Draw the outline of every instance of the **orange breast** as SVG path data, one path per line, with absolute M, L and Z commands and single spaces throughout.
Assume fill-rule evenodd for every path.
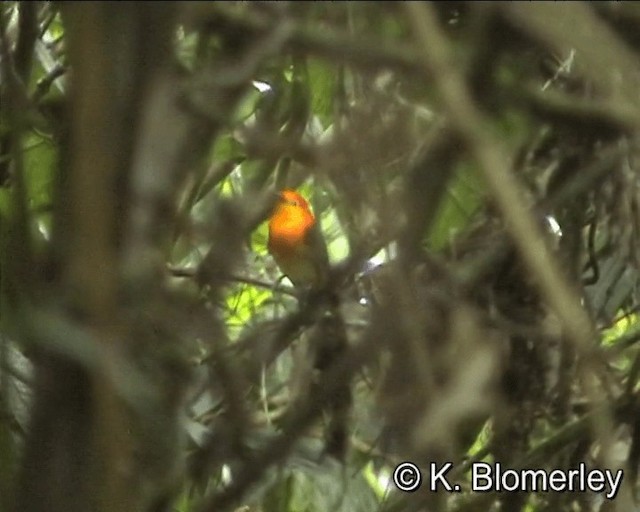
M 315 229 L 316 221 L 303 198 L 293 191 L 285 191 L 269 221 L 269 233 L 268 248 L 282 272 L 287 275 L 294 284 L 312 284 L 318 280 L 318 271 L 313 253 L 314 249 L 309 244 L 311 230 Z

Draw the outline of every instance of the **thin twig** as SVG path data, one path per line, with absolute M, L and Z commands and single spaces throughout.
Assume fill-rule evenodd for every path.
M 55 80 L 62 76 L 67 72 L 67 68 L 61 64 L 57 64 L 57 65 L 53 67 L 49 73 L 37 82 L 36 89 L 32 97 L 33 102 L 35 103 L 41 99 L 50 89 Z
M 228 280 L 269 290 L 276 290 L 281 293 L 294 297 L 300 296 L 298 295 L 293 288 L 279 287 L 276 288 L 276 284 L 274 283 L 244 276 L 234 275 L 227 275 Z M 195 278 L 198 274 L 198 268 L 194 267 L 180 267 L 169 265 L 167 265 L 167 269 L 173 277 L 188 278 Z

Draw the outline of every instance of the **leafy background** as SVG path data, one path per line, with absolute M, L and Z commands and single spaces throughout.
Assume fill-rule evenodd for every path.
M 148 510 L 200 511 L 635 510 L 640 449 L 638 413 L 638 133 L 640 129 L 638 7 L 633 3 L 294 3 L 65 3 L 8 1 L 0 3 L 0 509 L 27 511 Z M 327 242 L 348 348 L 323 375 L 311 370 L 308 347 L 323 342 L 323 304 L 306 300 L 284 280 L 266 248 L 266 222 L 276 191 L 286 186 L 299 189 L 310 200 Z M 613 502 L 593 493 L 475 493 L 470 490 L 469 464 L 479 460 L 502 463 L 503 467 L 572 468 L 578 465 L 626 470 L 622 490 Z M 345 384 L 351 388 L 347 453 L 337 458 L 325 453 L 323 431 L 328 427 L 323 400 Z M 407 459 L 424 469 L 420 491 L 403 495 L 391 482 L 393 467 Z M 461 486 L 460 493 L 428 492 L 429 462 L 455 462 L 448 480 Z

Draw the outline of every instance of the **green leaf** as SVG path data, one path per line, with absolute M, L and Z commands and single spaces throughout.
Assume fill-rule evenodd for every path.
M 328 463 L 321 466 L 305 466 L 283 470 L 282 475 L 268 491 L 263 502 L 265 512 L 368 512 L 379 509 L 379 499 L 362 471 L 354 472 L 353 468 L 345 469 L 341 465 Z
M 240 102 L 234 114 L 234 122 L 240 122 L 244 121 L 248 118 L 256 111 L 256 107 L 263 95 L 263 93 L 251 86 Z
M 24 160 L 25 178 L 27 189 L 30 209 L 38 213 L 49 208 L 51 203 L 53 188 L 53 181 L 55 165 L 57 161 L 57 151 L 55 146 L 48 138 L 32 132 L 25 139 L 24 146 Z
M 438 250 L 448 245 L 456 235 L 469 225 L 475 213 L 482 203 L 484 187 L 475 169 L 467 162 L 463 162 L 457 170 L 450 186 L 439 209 L 435 222 L 428 238 L 428 243 L 433 249 Z
M 328 126 L 333 121 L 333 99 L 335 96 L 337 73 L 335 67 L 326 65 L 324 62 L 313 59 L 309 59 L 308 64 L 309 83 L 311 88 L 311 105 L 312 111 L 321 121 L 324 127 Z
M 242 284 L 237 287 L 237 292 L 229 294 L 226 301 L 227 305 L 226 310 L 226 319 L 229 330 L 230 339 L 234 339 L 251 320 L 255 318 L 256 311 L 262 303 L 268 300 L 271 296 L 271 290 L 260 288 L 250 285 Z

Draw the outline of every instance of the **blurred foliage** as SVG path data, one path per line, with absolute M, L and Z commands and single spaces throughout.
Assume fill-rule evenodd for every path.
M 639 303 L 640 180 L 638 170 L 640 13 L 633 3 L 504 4 L 495 2 L 391 3 L 222 2 L 145 4 L 24 2 L 0 3 L 0 510 L 281 511 L 626 511 L 636 509 L 640 456 L 638 316 Z M 330 300 L 292 288 L 267 251 L 267 220 L 277 189 L 295 188 L 308 198 L 321 225 L 331 261 Z M 625 470 L 623 490 L 612 503 L 592 493 L 472 493 L 469 466 L 475 461 L 501 462 L 505 467 L 574 468 L 578 463 Z M 348 450 L 342 459 L 325 452 L 324 440 L 330 427 L 326 404 L 346 386 L 354 394 L 347 420 Z M 322 325 L 333 314 L 343 321 L 349 346 L 325 372 L 311 368 L 311 354 L 330 341 Z M 424 469 L 421 491 L 403 494 L 392 483 L 393 467 L 406 459 Z M 428 466 L 430 462 L 454 461 L 448 480 L 461 486 L 461 493 L 428 493 Z

